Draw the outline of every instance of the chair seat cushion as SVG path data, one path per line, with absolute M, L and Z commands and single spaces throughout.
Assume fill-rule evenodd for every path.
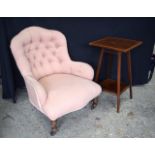
M 38 81 L 42 84 L 46 91 L 48 95 L 45 103 L 42 108 L 44 112 L 51 120 L 55 120 L 60 117 L 66 114 L 80 109 L 84 107 L 90 101 L 101 93 L 101 87 L 97 84 L 94 82 L 84 78 L 79 77 L 74 75 L 66 74 L 55 74 L 53 75 L 49 75 L 42 78 Z

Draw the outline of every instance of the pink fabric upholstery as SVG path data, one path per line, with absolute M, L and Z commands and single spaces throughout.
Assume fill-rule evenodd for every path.
M 44 107 L 43 108 L 46 113 L 48 117 L 55 120 L 55 119 L 60 117 L 67 113 L 72 112 L 78 110 L 82 108 L 91 100 L 99 94 L 100 94 L 101 90 L 101 88 L 95 83 L 91 81 L 84 78 L 79 77 L 74 75 L 68 74 L 53 74 L 55 75 L 50 75 L 43 78 L 38 81 L 44 86 L 44 87 L 47 93 L 47 97 L 48 96 Z
M 46 100 L 47 96 L 47 94 L 43 86 L 36 80 L 30 76 L 24 76 L 24 78 L 27 90 L 28 90 L 28 94 L 30 101 L 37 109 L 42 111 L 42 107 L 44 104 Z
M 46 115 L 52 120 L 54 120 L 68 113 L 79 109 L 86 105 L 89 101 L 95 97 L 100 94 L 101 90 L 100 86 L 91 81 L 94 75 L 94 72 L 91 66 L 85 63 L 72 61 L 69 56 L 67 46 L 66 39 L 64 35 L 60 32 L 55 30 L 50 30 L 39 27 L 34 26 L 25 29 L 18 34 L 12 39 L 11 44 L 11 49 L 14 57 L 16 61 L 18 67 L 25 81 L 30 101 L 35 107 Z

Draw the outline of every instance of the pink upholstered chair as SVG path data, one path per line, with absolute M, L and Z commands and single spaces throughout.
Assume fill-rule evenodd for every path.
M 92 81 L 94 74 L 94 72 L 91 66 L 85 63 L 72 61 L 69 56 L 68 52 L 66 39 L 64 35 L 60 32 L 55 30 L 50 30 L 39 27 L 32 26 L 25 29 L 18 34 L 12 39 L 11 44 L 11 49 L 17 65 L 25 81 L 26 86 L 30 102 L 40 111 L 46 115 L 52 122 L 51 127 L 52 128 L 51 135 L 55 134 L 57 130 L 56 124 L 56 120 L 62 116 L 71 112 L 78 110 L 82 108 L 94 98 L 98 96 L 101 92 L 101 87 L 97 84 Z

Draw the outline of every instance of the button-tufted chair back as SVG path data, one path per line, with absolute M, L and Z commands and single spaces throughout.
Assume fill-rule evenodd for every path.
M 39 27 L 37 27 L 33 26 L 25 29 L 18 34 L 14 38 L 11 43 L 11 48 L 13 52 L 13 54 L 16 60 L 17 65 L 20 71 L 23 76 L 28 75 L 35 77 L 37 80 L 47 75 L 57 73 L 70 73 L 71 71 L 69 66 L 68 68 L 70 61 L 71 61 L 69 56 L 68 53 L 67 45 L 65 36 L 60 32 L 55 30 L 50 30 Z
M 57 130 L 56 125 L 56 120 L 64 115 L 78 110 L 84 107 L 90 101 L 101 93 L 101 87 L 92 80 L 94 76 L 94 71 L 92 67 L 88 64 L 83 62 L 77 62 L 70 59 L 68 52 L 66 39 L 64 35 L 60 32 L 55 30 L 50 30 L 39 27 L 32 26 L 23 30 L 12 39 L 11 44 L 11 50 L 14 57 L 17 65 L 24 79 L 28 94 L 29 99 L 33 106 L 34 106 L 40 111 L 48 117 L 52 122 L 51 126 L 52 130 L 51 135 L 55 134 Z

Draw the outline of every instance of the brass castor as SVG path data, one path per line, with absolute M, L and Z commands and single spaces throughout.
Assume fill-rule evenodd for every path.
M 57 126 L 57 122 L 56 121 L 52 121 L 51 124 L 51 130 L 50 135 L 52 136 L 56 135 L 57 131 L 58 131 Z
M 91 110 L 95 109 L 98 103 L 98 98 L 94 98 L 96 99 L 92 100 Z

